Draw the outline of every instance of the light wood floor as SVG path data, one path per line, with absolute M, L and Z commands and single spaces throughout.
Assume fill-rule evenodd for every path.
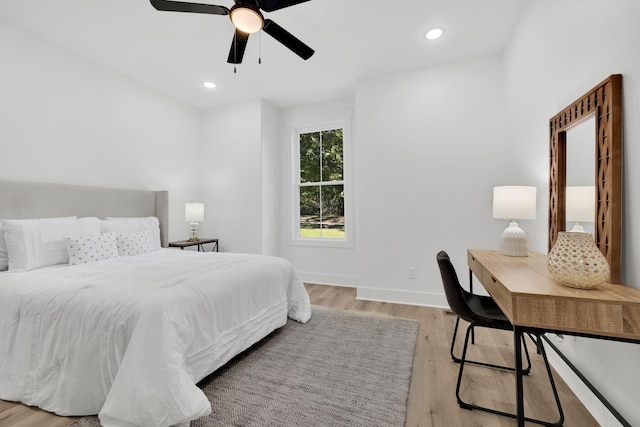
M 489 427 L 515 426 L 515 420 L 475 410 L 471 411 L 459 408 L 455 398 L 455 390 L 458 368 L 448 354 L 456 317 L 441 309 L 355 300 L 355 289 L 320 285 L 306 285 L 313 304 L 363 311 L 377 312 L 417 320 L 420 324 L 414 358 L 413 372 L 408 401 L 406 427 Z M 470 366 L 465 369 L 462 398 L 471 402 L 508 411 L 515 411 L 514 374 L 481 367 Z M 531 354 L 533 361 L 532 373 L 525 379 L 525 410 L 528 416 L 556 421 L 557 415 L 541 358 L 533 350 Z M 0 427 L 65 427 L 74 422 L 73 418 L 60 417 L 32 407 L 0 400 Z M 509 332 L 481 330 L 476 331 L 476 345 L 470 346 L 469 357 L 478 360 L 486 360 L 501 364 L 513 364 L 512 337 Z M 556 375 L 556 380 L 565 415 L 565 427 L 584 427 L 599 426 L 560 378 Z

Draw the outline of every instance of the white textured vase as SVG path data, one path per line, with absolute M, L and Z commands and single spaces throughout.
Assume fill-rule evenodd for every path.
M 516 221 L 512 221 L 504 231 L 502 237 L 502 251 L 504 255 L 520 257 L 523 256 L 527 256 L 527 239 L 526 234 L 518 225 Z
M 566 286 L 584 289 L 590 289 L 609 280 L 610 276 L 610 270 L 607 260 L 595 243 L 591 234 L 575 232 L 560 232 L 555 244 L 549 254 L 547 260 L 549 269 L 554 278 Z

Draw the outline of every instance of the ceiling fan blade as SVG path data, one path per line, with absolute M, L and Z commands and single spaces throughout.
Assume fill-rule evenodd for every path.
M 154 8 L 160 11 L 167 11 L 184 12 L 199 13 L 221 15 L 229 15 L 229 9 L 223 6 L 212 5 L 208 4 L 191 3 L 166 0 L 150 0 L 150 1 Z
M 271 20 L 265 18 L 263 30 L 268 34 L 305 60 L 309 59 L 314 54 L 314 50 L 301 41 L 286 30 Z
M 238 64 L 242 63 L 242 61 L 246 46 L 249 38 L 249 34 L 236 29 L 232 42 L 227 62 L 233 64 Z
M 270 12 L 305 2 L 310 0 L 262 0 L 261 3 L 260 8 L 266 12 Z

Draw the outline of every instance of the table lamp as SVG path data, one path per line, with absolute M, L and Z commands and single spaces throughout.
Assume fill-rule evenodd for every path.
M 574 223 L 573 227 L 569 232 L 583 232 L 585 231 L 581 223 L 584 222 L 595 222 L 595 186 L 570 186 L 566 188 L 566 220 Z
M 534 220 L 536 217 L 536 187 L 528 186 L 498 186 L 493 188 L 493 217 L 500 219 L 510 219 L 509 226 L 504 230 L 502 238 L 502 250 L 504 255 L 511 256 L 527 256 L 527 240 L 526 233 L 518 226 L 517 219 L 523 220 L 527 219 Z
M 198 241 L 197 233 L 199 227 L 199 223 L 204 221 L 204 203 L 193 202 L 191 203 L 185 203 L 185 219 L 190 225 L 191 236 L 187 241 L 193 242 Z

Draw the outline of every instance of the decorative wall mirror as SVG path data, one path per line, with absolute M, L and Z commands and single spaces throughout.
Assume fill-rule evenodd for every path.
M 590 148 L 594 151 L 595 177 L 595 198 L 593 231 L 596 244 L 609 262 L 611 273 L 610 283 L 620 283 L 621 262 L 622 150 L 622 76 L 618 74 L 609 77 L 550 119 L 549 127 L 550 137 L 550 157 L 548 249 L 553 247 L 560 231 L 566 230 L 566 195 L 567 181 L 567 131 L 583 123 L 593 123 L 595 144 Z M 585 165 L 586 168 L 594 169 L 594 165 Z

